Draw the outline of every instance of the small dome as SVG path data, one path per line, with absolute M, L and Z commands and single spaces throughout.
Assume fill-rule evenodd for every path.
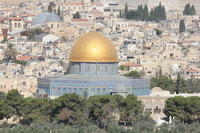
M 54 13 L 44 12 L 36 16 L 33 20 L 31 25 L 34 26 L 34 25 L 43 24 L 47 22 L 61 22 L 61 21 L 60 17 L 56 14 Z
M 117 52 L 114 46 L 110 40 L 101 34 L 97 32 L 89 32 L 82 36 L 74 45 L 71 50 L 70 57 L 70 62 L 118 62 Z

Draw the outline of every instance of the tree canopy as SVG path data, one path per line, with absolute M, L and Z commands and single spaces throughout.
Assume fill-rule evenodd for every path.
M 183 15 L 196 15 L 196 11 L 194 5 L 191 6 L 188 2 L 188 4 L 186 4 L 183 12 Z
M 81 17 L 79 13 L 80 12 L 76 12 L 73 16 L 74 19 L 81 18 Z
M 143 74 L 137 71 L 131 71 L 123 75 L 126 76 L 133 77 L 137 77 L 138 78 L 143 76 Z
M 179 33 L 181 33 L 185 31 L 185 29 L 186 29 L 184 20 L 181 20 L 179 26 Z
M 82 97 L 75 94 L 67 94 L 53 100 L 48 99 L 44 98 L 25 98 L 16 90 L 11 90 L 5 97 L 3 96 L 0 100 L 0 119 L 6 118 L 10 118 L 14 115 L 18 117 L 22 125 L 31 125 L 32 123 L 45 122 L 49 123 L 54 122 L 66 125 L 74 126 L 75 125 L 83 125 L 89 123 L 93 125 L 97 125 L 100 129 L 107 129 L 109 124 L 117 124 L 120 119 L 122 122 L 127 123 L 133 124 L 133 122 L 137 121 L 137 116 L 142 114 L 143 106 L 141 102 L 137 100 L 136 96 L 128 95 L 125 99 L 121 96 L 117 95 L 93 96 L 88 99 Z M 119 120 L 116 119 L 119 115 Z
M 52 9 L 57 5 L 53 2 L 50 2 L 48 6 L 48 7 L 47 11 L 51 13 L 55 10 Z
M 151 87 L 151 88 L 158 87 L 159 87 L 165 90 L 169 90 L 172 93 L 193 93 L 200 92 L 200 83 L 198 79 L 188 79 L 186 80 L 181 77 L 181 76 L 179 77 L 175 80 L 172 79 L 168 77 L 164 76 L 159 76 L 161 77 L 153 78 L 152 78 L 150 83 Z
M 171 116 L 175 118 L 175 119 L 171 125 L 165 124 L 158 127 L 154 125 L 157 124 L 147 114 L 143 113 L 143 106 L 141 102 L 137 100 L 137 97 L 130 95 L 123 97 L 118 95 L 114 95 L 92 96 L 87 99 L 79 96 L 75 94 L 67 94 L 61 97 L 52 100 L 45 98 L 24 98 L 17 90 L 13 90 L 5 94 L 1 93 L 0 100 L 0 119 L 9 118 L 13 115 L 20 116 L 20 123 L 14 125 L 10 125 L 3 122 L 0 126 L 0 132 L 21 133 L 21 132 L 38 133 L 48 133 L 50 132 L 63 133 L 67 132 L 72 133 L 86 133 L 95 133 L 93 132 L 102 133 L 169 133 L 167 132 L 186 133 L 190 132 L 194 133 L 198 133 L 200 129 L 200 123 L 199 125 L 200 115 L 200 97 L 179 97 L 169 98 L 166 102 L 165 109 L 165 113 L 167 117 Z M 129 128 L 124 128 L 124 126 L 129 126 Z M 120 126 L 119 123 L 124 123 Z M 182 123 L 176 120 L 180 120 Z
M 128 7 L 126 4 L 124 14 L 125 19 L 141 20 L 144 21 L 154 21 L 158 22 L 162 20 L 166 20 L 166 14 L 165 7 L 161 5 L 161 2 L 158 7 L 157 5 L 155 8 L 151 9 L 150 13 L 148 7 L 146 4 L 144 6 L 140 5 L 138 6 L 137 10 L 130 10 L 129 12 Z
M 180 120 L 185 123 L 187 123 L 200 122 L 200 97 L 195 96 L 189 97 L 183 97 L 180 96 L 176 97 L 170 98 L 166 101 L 165 108 L 165 113 L 167 117 L 171 117 L 170 116 L 174 117 L 179 120 Z

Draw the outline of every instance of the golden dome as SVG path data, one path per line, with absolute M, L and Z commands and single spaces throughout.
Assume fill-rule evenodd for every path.
M 70 57 L 70 62 L 118 62 L 117 52 L 111 41 L 105 37 L 101 34 L 97 32 L 88 32 L 79 39 L 74 45 L 71 50 Z

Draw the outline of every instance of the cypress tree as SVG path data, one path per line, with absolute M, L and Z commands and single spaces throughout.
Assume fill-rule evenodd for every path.
M 190 6 L 189 2 L 188 5 L 187 3 L 183 12 L 184 15 L 196 15 L 196 11 L 194 5 Z
M 144 20 L 148 20 L 149 15 L 148 12 L 148 8 L 146 4 L 145 3 L 144 10 Z
M 127 19 L 128 15 L 128 7 L 127 2 L 126 2 L 124 16 L 125 14 L 125 19 Z
M 196 11 L 194 5 L 192 5 L 191 10 L 191 15 L 196 15 Z
M 179 33 L 181 33 L 185 31 L 185 24 L 184 20 L 181 20 L 179 26 Z
M 119 14 L 119 18 L 122 18 L 122 13 L 120 9 Z
M 163 12 L 162 16 L 162 20 L 166 20 L 167 16 L 166 15 L 166 11 L 164 5 L 162 9 Z
M 149 17 L 149 20 L 152 21 L 154 20 L 154 9 L 151 9 Z
M 53 7 L 55 7 L 56 6 L 54 2 L 50 2 L 48 6 L 48 10 L 47 8 L 48 12 L 52 13 L 50 12 L 53 12 Z
M 79 13 L 80 12 L 76 12 L 73 16 L 74 19 L 81 18 L 81 17 Z
M 139 5 L 136 12 L 138 13 L 136 14 L 138 14 L 136 19 L 142 20 L 143 18 L 143 9 L 142 5 Z
M 57 15 L 60 16 L 60 5 L 58 8 Z

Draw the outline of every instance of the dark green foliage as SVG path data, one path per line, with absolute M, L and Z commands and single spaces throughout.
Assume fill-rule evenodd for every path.
M 50 120 L 50 113 L 52 106 L 52 100 L 47 99 L 33 98 L 25 98 L 24 100 L 23 109 L 22 107 L 23 113 L 23 120 L 20 121 L 21 124 L 29 125 L 30 124 L 33 122 L 49 122 Z
M 107 129 L 107 132 L 110 133 L 126 133 L 130 132 L 130 131 L 126 129 L 122 126 L 120 126 L 116 124 L 110 124 Z
M 124 15 L 125 19 L 129 19 L 128 16 L 129 10 L 128 12 L 128 8 L 127 1 L 125 7 L 124 11 Z
M 19 64 L 23 66 L 24 66 L 28 63 L 26 61 L 20 60 L 16 60 L 12 62 L 15 62 L 13 63 Z
M 121 70 L 125 70 L 127 68 L 123 65 L 120 65 L 119 68 Z
M 129 123 L 133 124 L 137 119 L 137 116 L 141 114 L 143 110 L 143 107 L 141 101 L 139 101 L 136 99 L 138 98 L 132 95 L 128 95 L 127 97 L 120 102 L 118 106 L 120 114 L 120 121 L 124 121 L 125 123 Z
M 12 117 L 14 115 L 18 116 L 19 118 L 21 117 L 23 113 L 22 111 L 24 100 L 23 96 L 16 90 L 12 90 L 10 91 L 9 91 L 4 102 L 4 109 L 2 110 L 5 110 L 6 116 L 4 117 L 8 118 Z
M 48 7 L 47 11 L 51 13 L 53 12 L 53 8 L 57 5 L 53 2 L 50 2 L 48 6 Z
M 29 126 L 18 125 L 12 126 L 12 127 L 8 125 L 0 128 L 0 132 L 3 133 L 105 133 L 95 125 L 81 126 L 67 126 L 63 124 L 51 123 L 44 123 L 38 122 L 40 123 L 33 123 Z
M 145 21 L 154 21 L 158 22 L 162 20 L 166 20 L 166 14 L 165 7 L 161 5 L 161 2 L 158 7 L 157 5 L 155 8 L 151 9 L 150 13 L 149 14 L 148 8 L 146 4 L 145 5 L 144 7 L 141 5 L 138 6 L 137 10 L 129 10 L 131 11 L 126 10 L 126 6 L 125 8 L 124 15 L 126 19 L 140 20 Z
M 168 91 L 174 92 L 175 90 L 175 82 L 171 79 L 165 76 L 161 76 L 163 77 L 156 78 L 152 78 L 151 81 L 151 88 L 158 87 L 160 87 L 165 90 L 170 90 Z
M 185 123 L 187 123 L 200 122 L 200 97 L 192 96 L 194 97 L 183 97 L 179 96 L 179 97 L 170 98 L 166 101 L 165 108 L 165 112 L 166 116 L 170 117 L 170 116 L 174 117 L 179 120 L 180 120 Z
M 121 18 L 123 18 L 123 14 L 121 10 L 120 9 L 118 17 Z
M 185 24 L 184 20 L 181 20 L 179 26 L 179 33 L 180 33 L 184 32 L 186 27 L 185 28 Z
M 124 74 L 124 76 L 137 77 L 142 77 L 143 75 L 143 74 L 137 71 L 131 71 L 131 72 Z
M 166 14 L 165 7 L 161 5 L 161 4 L 160 2 L 159 6 L 158 6 L 151 10 L 149 17 L 150 22 L 151 21 L 155 21 L 158 22 L 162 20 L 166 20 Z
M 60 16 L 61 14 L 60 9 L 60 5 L 58 8 L 57 15 Z
M 179 76 L 178 77 L 176 80 L 172 80 L 171 78 L 164 76 L 159 76 L 161 77 L 153 78 L 151 80 L 151 88 L 158 87 L 160 87 L 165 90 L 169 90 L 172 93 L 193 93 L 200 92 L 200 83 L 199 79 L 188 79 L 186 80 Z
M 199 133 L 200 129 L 200 124 L 198 123 L 186 124 L 179 122 L 174 122 L 170 125 L 171 124 L 164 124 L 157 128 L 155 132 L 156 133 Z
M 153 120 L 147 115 L 139 115 L 138 117 L 137 115 L 138 122 L 137 120 L 133 126 L 133 129 L 131 131 L 134 133 L 153 133 L 154 131 L 156 122 Z
M 79 125 L 80 126 L 86 126 L 91 124 L 96 125 L 100 128 L 106 130 L 110 124 L 118 124 L 117 116 L 119 116 L 121 121 L 132 124 L 138 120 L 137 116 L 142 114 L 143 106 L 141 102 L 137 100 L 136 96 L 129 95 L 125 98 L 121 97 L 123 96 L 115 95 L 93 96 L 88 99 L 86 99 L 75 94 L 67 94 L 56 99 L 52 100 L 43 98 L 44 99 L 38 98 L 23 98 L 17 90 L 11 90 L 4 98 L 4 95 L 0 101 L 0 117 L 1 119 L 5 118 L 9 118 L 14 115 L 18 117 L 21 125 L 26 125 L 30 126 L 34 123 L 49 123 L 53 122 L 66 125 L 73 126 Z
M 108 127 L 106 126 L 110 123 L 114 122 L 114 118 L 113 114 L 116 110 L 116 109 L 113 102 L 111 98 L 112 97 L 108 95 L 106 96 L 94 96 L 89 98 L 88 100 L 89 104 L 88 109 L 89 120 L 93 123 L 104 129 Z
M 187 3 L 183 12 L 183 15 L 196 15 L 196 11 L 194 5 L 191 6 L 188 2 L 188 5 Z
M 86 107 L 85 109 L 86 103 L 85 99 L 75 94 L 67 94 L 63 96 L 58 98 L 53 101 L 53 105 L 52 107 L 51 114 L 52 120 L 58 120 L 58 122 L 63 123 L 70 125 L 77 125 L 82 124 L 86 121 L 83 121 L 86 119 L 85 115 Z
M 143 19 L 144 20 L 148 20 L 149 14 L 148 8 L 146 4 L 145 5 L 143 11 L 143 15 L 142 13 L 143 17 L 142 15 Z
M 73 16 L 74 19 L 81 18 L 81 17 L 79 13 L 80 12 L 76 12 Z
M 53 100 L 48 99 L 32 98 L 24 98 L 20 95 L 18 91 L 12 89 L 7 95 L 3 94 L 0 98 L 0 119 L 8 118 L 14 115 L 18 116 L 20 119 L 20 124 L 15 125 L 11 125 L 4 123 L 0 125 L 0 132 L 7 133 L 50 133 L 48 132 L 57 133 L 95 133 L 162 133 L 166 133 L 170 132 L 175 133 L 187 133 L 186 131 L 193 133 L 198 133 L 200 127 L 199 123 L 194 123 L 200 121 L 200 97 L 179 97 L 169 98 L 166 102 L 165 109 L 165 113 L 167 117 L 172 116 L 176 119 L 188 124 L 178 123 L 174 123 L 170 126 L 165 124 L 160 127 L 159 128 L 155 127 L 155 122 L 147 115 L 143 113 L 143 106 L 141 102 L 137 100 L 137 97 L 130 95 L 124 98 L 124 97 L 117 95 L 93 96 L 88 99 L 86 99 L 75 94 L 67 94 L 63 96 Z M 119 116 L 119 121 L 124 123 L 124 126 L 119 126 L 117 117 L 115 116 Z M 131 128 L 124 128 L 126 124 Z M 180 83 L 181 85 L 181 78 Z
M 162 31 L 158 29 L 155 29 L 157 37 L 158 35 L 159 37 L 162 33 Z
M 27 61 L 19 60 L 14 60 L 10 61 L 7 59 L 2 59 L 4 60 L 0 60 L 0 64 L 9 62 L 12 63 L 21 64 L 19 65 L 25 66 L 28 62 Z
M 137 124 L 132 128 L 125 128 L 122 126 L 117 125 L 113 124 L 109 125 L 108 129 L 106 131 L 98 128 L 96 125 L 76 126 L 67 126 L 62 124 L 52 123 L 33 123 L 29 126 L 24 126 L 17 124 L 19 125 L 12 126 L 8 125 L 4 125 L 0 127 L 0 132 L 3 133 L 199 133 L 200 129 L 200 124 L 198 123 L 189 124 L 179 123 L 181 122 L 172 123 L 172 125 L 164 124 L 159 127 L 156 128 L 156 130 L 152 131 L 153 126 L 154 127 L 153 123 L 149 123 L 152 121 L 144 121 L 143 120 L 144 124 L 143 126 L 141 122 L 141 125 Z M 148 125 L 145 124 L 148 123 Z

